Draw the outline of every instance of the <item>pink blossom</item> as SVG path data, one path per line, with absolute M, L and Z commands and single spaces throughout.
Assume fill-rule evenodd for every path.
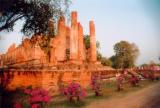
M 30 99 L 30 103 L 40 102 L 43 101 L 43 97 L 40 95 L 35 95 L 37 96 L 32 96 Z
M 87 93 L 84 89 L 81 93 L 81 97 L 86 97 L 87 95 Z
M 34 96 L 39 94 L 40 93 L 40 89 L 34 89 L 31 91 L 31 95 Z
M 50 102 L 51 97 L 49 96 L 44 96 L 43 99 L 43 101 L 47 103 Z
M 41 95 L 45 96 L 48 95 L 48 91 L 44 90 L 45 89 L 40 89 L 40 90 Z
M 31 90 L 30 89 L 26 89 L 25 88 L 24 93 L 29 94 L 31 93 Z
M 39 105 L 38 104 L 34 104 L 30 107 L 33 108 L 39 108 Z

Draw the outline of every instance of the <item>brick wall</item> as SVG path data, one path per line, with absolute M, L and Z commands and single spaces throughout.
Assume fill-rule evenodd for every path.
M 13 90 L 20 87 L 25 87 L 32 86 L 33 88 L 37 87 L 41 87 L 48 90 L 52 93 L 57 93 L 57 92 L 59 88 L 60 84 L 67 84 L 73 81 L 78 82 L 82 87 L 87 88 L 85 87 L 89 86 L 91 77 L 91 72 L 87 71 L 77 70 L 73 71 L 67 70 L 69 71 L 44 71 L 46 70 L 40 71 L 22 71 L 18 70 L 20 71 L 13 71 L 5 72 L 5 74 L 9 79 L 9 76 L 6 74 L 10 74 L 10 79 L 9 84 L 8 82 L 7 87 L 9 90 Z

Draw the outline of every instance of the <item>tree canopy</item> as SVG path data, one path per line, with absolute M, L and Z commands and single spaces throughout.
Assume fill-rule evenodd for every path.
M 99 41 L 96 41 L 97 55 L 97 60 L 101 62 L 103 64 L 101 65 L 107 66 L 111 66 L 112 64 L 111 60 L 107 59 L 109 58 L 103 57 L 104 56 L 100 53 L 99 48 L 100 50 L 100 45 Z M 85 35 L 84 37 L 84 41 L 86 49 L 89 49 L 90 47 L 90 40 L 89 35 Z
M 90 36 L 89 35 L 85 35 L 84 38 L 85 45 L 86 49 L 89 49 L 90 47 Z M 96 46 L 98 51 L 100 49 L 100 45 L 99 41 L 96 41 Z
M 22 30 L 23 33 L 28 35 L 33 33 L 36 34 L 47 34 L 49 31 L 48 24 L 50 19 L 53 19 L 55 22 L 60 15 L 64 15 L 67 11 L 70 1 L 66 0 L 0 0 L 0 32 L 4 30 L 12 31 L 15 24 L 18 20 L 22 19 L 24 20 L 24 24 Z
M 115 55 L 113 55 L 110 59 L 112 62 L 113 63 L 113 67 L 118 68 L 129 68 L 135 66 L 135 62 L 139 54 L 139 50 L 137 46 L 133 43 L 130 43 L 126 41 L 121 41 L 119 42 L 114 45 L 114 49 Z

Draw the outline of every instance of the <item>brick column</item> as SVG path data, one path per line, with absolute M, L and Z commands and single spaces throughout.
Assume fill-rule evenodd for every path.
M 66 47 L 69 51 L 70 49 L 70 36 L 71 32 L 70 34 L 71 30 L 70 27 L 67 26 L 66 29 Z
M 78 59 L 81 61 L 85 61 L 85 56 L 84 43 L 84 39 L 83 28 L 81 24 L 79 22 L 78 24 Z
M 73 11 L 71 14 L 71 27 L 70 42 L 70 60 L 72 61 L 76 61 L 78 58 L 78 29 L 77 16 L 77 12 Z
M 57 61 L 62 61 L 66 60 L 66 33 L 65 18 L 64 17 L 60 17 L 59 21 L 58 22 L 58 32 L 57 37 L 58 35 L 57 39 L 58 37 L 58 43 L 56 47 L 57 47 L 55 53 L 55 54 L 57 57 Z
M 90 30 L 90 62 L 96 62 L 97 60 L 97 56 L 96 45 L 95 32 L 95 26 L 93 21 L 91 21 L 89 22 Z

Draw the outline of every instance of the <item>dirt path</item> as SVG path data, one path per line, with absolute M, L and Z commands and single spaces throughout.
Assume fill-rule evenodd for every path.
M 160 108 L 160 82 L 157 83 L 141 90 L 130 94 L 128 96 L 121 98 L 114 98 L 110 100 L 104 100 L 95 102 L 86 107 L 87 108 Z

